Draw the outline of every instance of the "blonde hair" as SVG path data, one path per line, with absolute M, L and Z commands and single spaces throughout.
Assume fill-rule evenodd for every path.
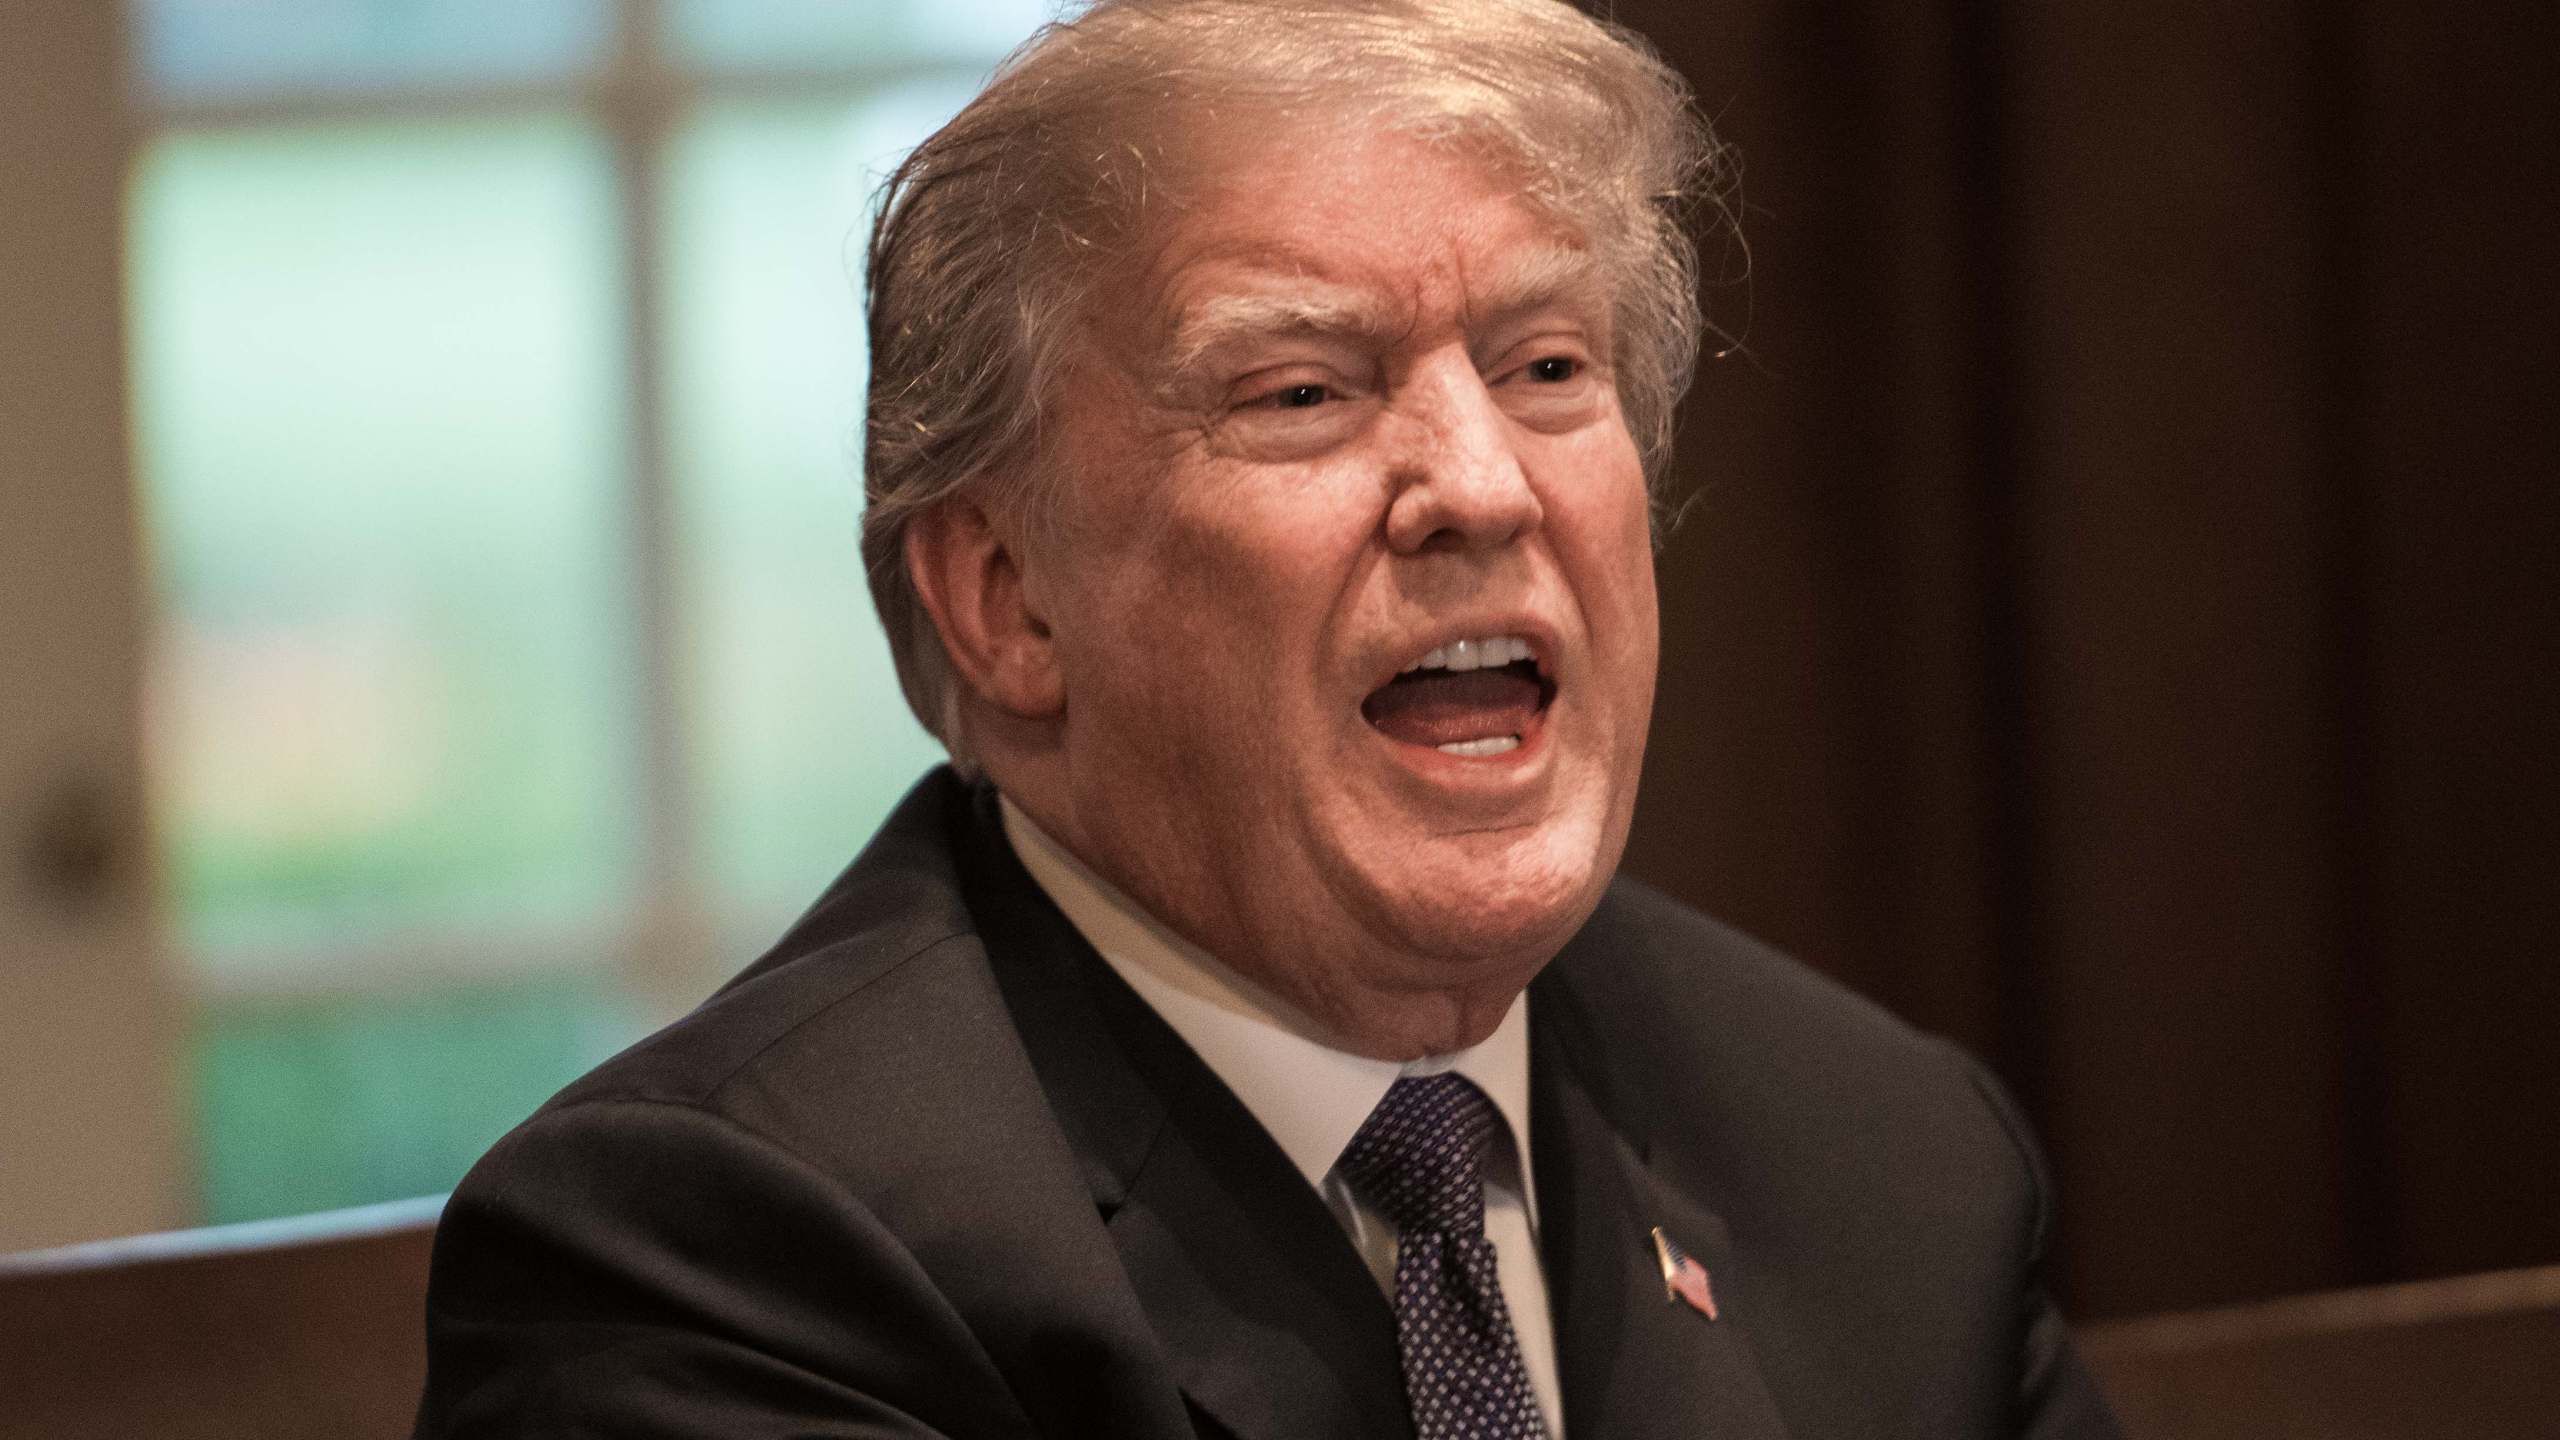
M 1554 0 L 1101 0 L 1077 17 L 1049 25 L 1016 51 L 961 113 L 908 156 L 886 183 L 866 265 L 870 358 L 862 548 L 874 597 L 910 708 L 965 767 L 956 678 L 904 565 L 904 531 L 916 515 L 964 491 L 988 506 L 1044 514 L 1053 480 L 1040 462 L 1043 407 L 1071 336 L 1100 280 L 1169 198 L 1177 138 L 1235 115 L 1312 114 L 1467 149 L 1591 248 L 1614 289 L 1614 364 L 1622 411 L 1653 479 L 1667 460 L 1674 407 L 1690 381 L 1702 328 L 1691 213 L 1703 196 L 1722 218 L 1731 165 L 1690 102 L 1686 84 L 1637 37 Z

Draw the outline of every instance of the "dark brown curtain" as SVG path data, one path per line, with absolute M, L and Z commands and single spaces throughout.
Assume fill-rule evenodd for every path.
M 1664 553 L 1665 670 L 1631 869 L 1763 935 L 1994 1062 L 2042 1125 L 2062 1187 L 2062 1288 L 2086 1317 L 2560 1259 L 2560 824 L 2553 679 L 2560 643 L 2560 5 L 2375 3 L 1621 0 L 1616 17 L 1655 39 L 1742 154 L 1753 277 L 1714 301 L 1747 350 L 1709 366 L 1685 416 L 1679 484 L 1700 497 Z

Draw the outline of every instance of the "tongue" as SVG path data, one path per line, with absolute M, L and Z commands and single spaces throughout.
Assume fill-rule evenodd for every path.
M 1398 679 L 1367 697 L 1362 712 L 1372 725 L 1391 738 L 1410 744 L 1429 746 L 1523 734 L 1538 705 L 1541 691 L 1536 680 L 1511 667 L 1459 672 L 1419 672 Z

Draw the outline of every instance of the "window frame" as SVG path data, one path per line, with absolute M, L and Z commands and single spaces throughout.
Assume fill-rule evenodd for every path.
M 432 81 L 360 87 L 287 87 L 203 96 L 157 94 L 142 73 L 141 46 L 132 47 L 124 173 L 136 175 L 154 144 L 185 133 L 568 115 L 598 134 L 610 159 L 607 185 L 614 198 L 622 412 L 619 606 L 629 618 L 624 709 L 636 719 L 627 783 L 634 855 L 627 907 L 592 926 L 460 933 L 429 926 L 321 946 L 280 942 L 264 961 L 225 969 L 198 964 L 178 926 L 171 929 L 181 996 L 193 1006 L 395 997 L 451 987 L 560 979 L 589 968 L 562 955 L 595 956 L 594 972 L 630 996 L 651 1024 L 684 1012 L 744 957 L 725 954 L 722 904 L 710 890 L 689 783 L 694 746 L 679 606 L 685 579 L 670 392 L 666 157 L 691 119 L 737 102 L 856 102 L 863 94 L 923 81 L 979 83 L 991 62 L 939 54 L 746 70 L 696 64 L 677 52 L 666 0 L 613 0 L 605 43 L 596 64 L 546 81 Z M 150 626 L 165 623 L 155 584 Z

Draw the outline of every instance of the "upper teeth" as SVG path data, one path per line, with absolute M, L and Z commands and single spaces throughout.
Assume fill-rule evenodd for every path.
M 1531 658 L 1531 648 L 1526 640 L 1517 636 L 1493 636 L 1475 639 L 1461 639 L 1433 648 L 1401 673 L 1425 669 L 1445 669 L 1453 671 L 1466 671 L 1501 666 Z

